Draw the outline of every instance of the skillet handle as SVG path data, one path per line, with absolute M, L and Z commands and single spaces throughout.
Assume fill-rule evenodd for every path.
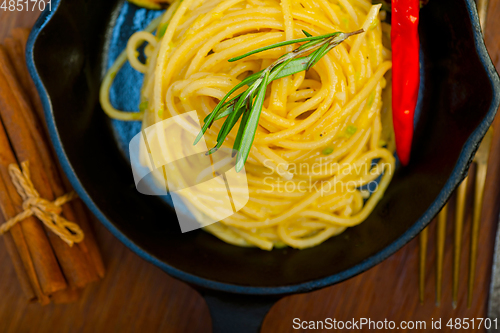
M 259 333 L 261 326 L 266 315 L 270 309 L 281 297 L 258 296 L 250 295 L 233 294 L 209 291 L 205 292 L 201 291 L 203 296 L 208 305 L 212 320 L 213 333 Z

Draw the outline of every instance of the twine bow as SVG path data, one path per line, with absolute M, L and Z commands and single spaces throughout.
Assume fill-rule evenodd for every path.
M 60 216 L 62 210 L 61 206 L 78 197 L 73 191 L 62 196 L 51 202 L 41 197 L 31 181 L 28 160 L 21 163 L 22 172 L 16 164 L 9 165 L 8 170 L 15 188 L 23 200 L 23 212 L 12 218 L 2 225 L 0 225 L 0 234 L 5 233 L 17 223 L 29 217 L 34 215 L 48 228 L 57 235 L 70 246 L 83 240 L 84 234 L 80 227 L 75 223 L 71 222 Z

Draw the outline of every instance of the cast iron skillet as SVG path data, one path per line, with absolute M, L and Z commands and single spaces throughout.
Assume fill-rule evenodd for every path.
M 398 169 L 383 199 L 365 222 L 316 247 L 300 251 L 288 248 L 266 251 L 231 246 L 202 231 L 181 233 L 174 214 L 163 198 L 141 195 L 135 189 L 129 163 L 123 152 L 123 138 L 138 128 L 134 125 L 113 123 L 103 113 L 98 102 L 98 91 L 104 68 L 109 63 L 108 52 L 113 46 L 113 26 L 125 18 L 119 15 L 124 5 L 121 0 L 53 0 L 53 12 L 45 11 L 37 22 L 30 38 L 27 55 L 29 67 L 42 99 L 52 140 L 65 171 L 75 189 L 92 211 L 111 232 L 140 256 L 160 267 L 169 274 L 194 286 L 206 297 L 212 316 L 214 332 L 254 332 L 258 330 L 265 314 L 274 302 L 284 295 L 309 291 L 338 283 L 370 268 L 391 255 L 419 233 L 439 211 L 464 175 L 481 140 L 492 121 L 500 100 L 500 82 L 483 43 L 475 6 L 471 0 L 449 0 L 431 1 L 421 11 L 422 86 L 418 108 L 420 115 L 417 122 L 411 162 L 408 167 Z M 130 78 L 117 88 L 119 100 L 130 100 L 133 88 L 141 86 L 136 78 Z M 117 38 L 122 43 L 129 37 L 124 35 Z M 149 14 L 144 11 L 142 18 L 146 19 Z

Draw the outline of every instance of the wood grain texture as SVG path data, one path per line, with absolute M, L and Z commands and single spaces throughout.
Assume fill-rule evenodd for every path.
M 50 305 L 44 308 L 36 304 L 27 304 L 22 296 L 22 291 L 16 279 L 16 275 L 5 248 L 4 240 L 0 237 L 0 332 L 51 332 L 210 332 L 211 322 L 206 304 L 198 293 L 184 283 L 177 281 L 135 255 L 110 234 L 104 227 L 95 221 L 96 234 L 107 266 L 107 274 L 104 280 L 87 288 L 79 301 L 69 305 Z M 486 313 L 492 254 L 498 213 L 499 193 L 490 185 L 490 195 L 485 200 L 489 212 L 481 225 L 480 242 L 474 299 L 470 310 L 466 306 L 466 283 L 469 243 L 470 217 L 464 225 L 464 245 L 462 255 L 458 307 L 454 311 L 451 306 L 451 288 L 453 225 L 453 202 L 451 203 L 447 233 L 443 282 L 443 303 L 438 309 L 434 304 L 435 264 L 435 222 L 430 227 L 426 279 L 425 301 L 423 305 L 418 304 L 418 239 L 414 240 L 384 262 L 364 273 L 341 284 L 310 293 L 286 297 L 276 304 L 265 319 L 262 332 L 292 332 L 292 319 L 297 317 L 306 320 L 321 320 L 328 317 L 343 320 L 366 318 L 377 320 L 389 319 L 398 323 L 403 320 L 425 320 L 429 327 L 431 318 L 442 318 L 444 324 L 451 318 L 484 317 Z M 500 7 L 500 0 L 491 0 L 485 39 L 496 68 L 500 69 Z M 5 13 L 0 10 L 0 39 L 5 38 L 11 29 L 18 26 L 30 26 L 39 13 Z M 489 176 L 497 182 L 500 169 L 499 163 Z M 495 121 L 500 129 L 500 117 Z M 443 331 L 452 331 L 444 326 Z

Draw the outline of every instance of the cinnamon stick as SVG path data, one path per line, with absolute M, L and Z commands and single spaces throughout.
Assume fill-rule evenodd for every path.
M 9 37 L 4 40 L 4 44 L 7 51 L 12 64 L 14 67 L 17 74 L 20 74 L 24 72 L 22 69 L 23 66 L 26 66 L 24 61 L 23 50 L 21 43 L 17 40 L 11 37 Z M 19 82 L 23 87 L 26 92 L 29 85 L 28 78 L 24 75 L 16 75 Z
M 40 115 L 36 115 L 30 107 L 22 108 L 23 114 L 30 131 L 32 134 L 43 161 L 49 180 L 53 187 L 55 195 L 59 196 L 63 195 L 72 189 L 62 172 L 57 163 L 52 162 L 56 160 L 54 151 L 48 146 L 48 133 L 44 132 L 46 127 L 42 127 Z M 78 245 L 91 263 L 98 276 L 102 278 L 105 273 L 105 269 L 100 252 L 91 228 L 90 229 L 89 217 L 79 199 L 74 201 L 63 206 L 64 212 L 68 219 L 76 222 L 79 224 L 86 236 L 83 242 Z M 17 65 L 13 65 L 18 78 L 24 78 L 22 85 L 25 89 L 24 94 L 32 97 L 33 105 L 42 105 L 37 94 L 27 90 L 33 90 L 34 86 L 28 71 L 25 61 L 19 61 L 23 56 L 29 32 L 25 29 L 14 29 L 13 33 L 14 37 L 10 42 L 13 46 L 7 50 L 11 59 L 17 59 Z
M 31 286 L 40 302 L 44 303 L 48 301 L 47 295 L 56 291 L 66 288 L 66 282 L 63 276 L 44 229 L 39 221 L 32 217 L 30 217 L 12 227 L 7 235 L 12 237 L 26 272 L 30 279 Z M 22 199 L 17 192 L 9 178 L 8 165 L 17 162 L 11 149 L 8 139 L 1 122 L 0 123 L 0 176 L 1 180 L 0 187 L 0 210 L 2 211 L 4 219 L 7 220 L 22 212 Z M 24 279 L 21 275 L 20 279 Z M 21 280 L 21 284 L 25 283 Z
M 27 67 L 26 58 L 26 46 L 30 32 L 30 29 L 21 28 L 17 28 L 12 31 L 13 39 L 12 37 L 13 48 L 8 46 L 9 40 L 5 40 L 6 47 L 21 84 L 28 97 L 39 119 L 44 119 L 44 114 L 43 107 L 33 80 L 32 80 Z
M 17 275 L 22 290 L 28 300 L 32 301 L 37 299 L 37 296 L 34 291 L 27 273 L 24 267 L 22 260 L 18 251 L 15 244 L 13 237 L 9 232 L 4 235 L 4 240 L 6 245 L 7 251 L 10 257 Z M 0 225 L 6 222 L 2 214 L 0 214 Z M 2 190 L 3 183 L 2 185 L 3 180 L 0 179 L 0 191 Z M 1 200 L 2 192 L 0 192 L 0 200 Z
M 30 165 L 31 179 L 35 187 L 43 198 L 52 201 L 55 199 L 54 191 L 44 166 L 43 159 L 40 154 L 39 149 L 27 123 L 23 115 L 29 107 L 27 103 L 23 98 L 22 91 L 14 75 L 5 50 L 3 46 L 0 46 L 0 117 L 4 124 L 18 160 L 21 161 L 28 161 Z M 85 255 L 80 247 L 76 246 L 70 247 L 56 235 L 48 231 L 48 236 L 64 274 L 70 286 L 82 287 L 98 278 L 95 270 L 88 262 Z M 63 208 L 65 217 L 71 220 L 67 215 L 68 208 Z

